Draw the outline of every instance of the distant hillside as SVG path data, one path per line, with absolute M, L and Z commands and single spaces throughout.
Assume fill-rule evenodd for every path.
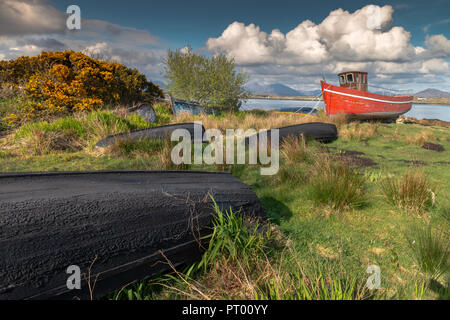
M 262 85 L 257 83 L 247 84 L 246 89 L 249 91 L 253 94 L 263 95 L 267 95 L 290 96 L 298 96 L 302 94 L 298 91 L 282 84 L 278 83 L 266 85 Z
M 416 97 L 425 98 L 450 98 L 450 93 L 448 92 L 430 88 L 419 92 L 415 94 Z
M 290 87 L 280 83 L 276 83 L 272 84 L 264 85 L 257 83 L 246 84 L 246 89 L 251 93 L 257 95 L 280 96 L 316 96 L 320 94 L 321 90 L 307 91 L 302 91 L 296 90 Z

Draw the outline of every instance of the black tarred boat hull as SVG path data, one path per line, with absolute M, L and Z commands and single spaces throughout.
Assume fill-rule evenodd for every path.
M 161 139 L 170 138 L 172 132 L 178 129 L 183 129 L 187 130 L 190 134 L 193 141 L 195 137 L 194 130 L 197 129 L 200 134 L 199 136 L 201 143 L 203 138 L 205 130 L 201 124 L 195 123 L 180 123 L 176 124 L 172 124 L 154 127 L 138 130 L 133 131 L 126 133 L 122 133 L 109 136 L 101 140 L 96 143 L 96 147 L 104 147 L 108 146 L 112 144 L 118 140 L 124 140 L 137 141 L 143 139 Z
M 175 266 L 191 263 L 199 258 L 202 252 L 198 239 L 210 230 L 212 216 L 214 211 L 209 194 L 213 196 L 218 205 L 223 209 L 233 208 L 251 216 L 264 217 L 264 211 L 254 192 L 241 181 L 226 173 L 129 171 L 119 172 L 54 173 L 36 174 L 0 174 L 0 299 L 90 299 L 88 270 L 92 263 L 90 282 L 94 285 L 93 298 L 99 298 L 132 282 L 170 270 L 166 257 Z M 69 290 L 65 284 L 69 276 L 65 271 L 69 265 L 78 265 L 84 275 L 81 282 L 81 290 Z
M 328 143 L 336 140 L 338 136 L 337 127 L 333 124 L 318 122 L 312 122 L 310 123 L 306 123 L 278 128 L 279 132 L 279 139 L 280 143 L 289 136 L 296 136 L 300 137 L 302 135 L 307 139 L 314 139 L 324 143 Z M 271 136 L 271 130 L 267 130 L 267 139 L 270 140 Z M 249 140 L 252 136 L 245 138 L 246 145 L 249 145 Z M 258 136 L 258 142 L 259 140 L 259 133 L 255 135 Z

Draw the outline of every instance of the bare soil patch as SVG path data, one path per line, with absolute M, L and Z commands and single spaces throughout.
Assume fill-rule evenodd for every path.
M 446 150 L 445 149 L 442 145 L 429 142 L 425 142 L 422 146 L 422 148 L 429 150 L 433 150 L 438 152 L 442 152 Z

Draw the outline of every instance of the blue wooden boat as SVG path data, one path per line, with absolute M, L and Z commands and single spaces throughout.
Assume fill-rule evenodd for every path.
M 213 109 L 211 108 L 206 108 L 198 103 L 192 101 L 170 98 L 170 102 L 173 113 L 176 117 L 182 113 L 186 113 L 194 115 L 205 114 L 210 114 L 214 115 L 215 114 Z

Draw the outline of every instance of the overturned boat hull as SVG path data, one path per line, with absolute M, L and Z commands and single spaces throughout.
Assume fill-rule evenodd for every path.
M 310 122 L 301 124 L 288 126 L 277 129 L 279 133 L 279 142 L 282 143 L 287 137 L 292 136 L 299 137 L 303 136 L 307 139 L 312 139 L 316 140 L 320 142 L 327 143 L 331 142 L 337 139 L 338 135 L 337 128 L 334 124 L 325 123 L 321 122 Z M 252 139 L 257 137 L 259 142 L 259 140 L 261 133 L 245 138 L 245 144 L 248 145 Z M 272 134 L 273 129 L 263 132 L 267 135 L 267 139 L 270 141 Z
M 172 124 L 154 127 L 123 133 L 108 136 L 105 138 L 97 142 L 95 146 L 98 147 L 105 147 L 113 144 L 118 141 L 138 141 L 144 139 L 169 139 L 174 131 L 178 129 L 183 129 L 188 131 L 190 135 L 192 140 L 196 142 L 203 142 L 203 138 L 205 130 L 202 124 L 196 123 L 178 123 L 176 124 Z M 196 140 L 195 132 L 198 132 L 198 139 Z
M 202 249 L 200 237 L 210 231 L 211 219 L 215 212 L 209 194 L 213 197 L 221 209 L 241 210 L 242 214 L 257 217 L 265 217 L 262 206 L 253 191 L 241 181 L 226 173 L 192 172 L 113 171 L 108 172 L 0 174 L 0 299 L 79 299 L 99 298 L 130 283 L 170 270 L 169 261 L 175 267 L 193 262 L 201 256 Z M 66 273 L 68 266 L 78 266 L 82 272 L 81 289 L 69 289 L 66 284 L 70 274 Z

